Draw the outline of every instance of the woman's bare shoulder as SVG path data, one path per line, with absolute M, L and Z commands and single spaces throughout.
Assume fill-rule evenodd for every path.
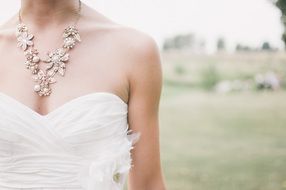
M 118 22 L 99 12 L 89 7 L 88 8 L 86 15 L 89 19 L 89 24 L 86 24 L 87 28 L 89 28 L 90 33 L 95 35 L 100 33 L 109 39 L 111 39 L 114 46 L 119 46 L 122 51 L 127 51 L 135 56 L 139 56 L 143 54 L 147 54 L 156 52 L 158 46 L 154 38 L 149 34 L 145 32 L 134 27 L 129 26 Z
M 159 48 L 157 43 L 154 38 L 150 35 L 144 32 L 132 27 L 126 26 L 121 25 L 115 30 L 113 35 L 115 40 L 118 45 L 118 52 L 120 52 L 124 60 L 124 67 L 126 68 L 128 77 L 131 85 L 133 86 L 133 89 L 138 88 L 149 88 L 154 90 L 149 94 L 153 94 L 157 92 L 156 88 L 159 88 L 161 81 L 161 58 Z
M 13 16 L 6 20 L 2 23 L 0 23 L 0 39 L 6 39 L 13 38 L 16 31 L 17 22 L 15 15 L 13 15 Z

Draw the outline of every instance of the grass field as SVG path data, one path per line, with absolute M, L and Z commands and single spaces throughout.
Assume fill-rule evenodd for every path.
M 282 90 L 274 92 L 268 91 L 262 92 L 256 91 L 238 92 L 219 94 L 198 89 L 187 86 L 173 85 L 164 83 L 160 109 L 161 155 L 163 168 L 168 190 L 286 190 L 286 91 Z M 277 57 L 272 59 L 267 56 L 246 58 L 255 62 L 250 66 L 242 59 L 240 67 L 233 63 L 233 69 L 228 65 L 224 67 L 222 65 L 227 63 L 220 61 L 212 61 L 218 63 L 224 76 L 237 76 L 244 73 L 255 73 L 269 67 L 282 72 L 284 67 L 281 62 L 285 59 Z M 199 70 L 198 66 L 193 63 L 188 68 L 191 74 Z M 165 77 L 170 77 L 167 64 L 164 69 Z M 191 62 L 192 58 L 183 59 L 180 55 L 181 62 Z M 265 62 L 271 60 L 278 60 L 266 67 Z M 206 62 L 217 59 L 211 58 L 203 58 L 199 61 L 210 59 Z M 195 85 L 195 80 L 191 77 L 191 83 Z M 173 58 L 167 58 L 173 62 L 177 61 Z M 259 65 L 261 60 L 261 68 Z

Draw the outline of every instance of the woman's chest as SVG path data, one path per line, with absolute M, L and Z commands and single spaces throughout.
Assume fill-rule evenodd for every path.
M 47 101 L 39 100 L 34 88 L 38 84 L 33 77 L 36 75 L 26 68 L 25 59 L 25 55 L 21 54 L 17 49 L 10 46 L 5 48 L 1 48 L 0 53 L 1 62 L 0 63 L 0 91 L 1 91 L 14 97 L 36 111 L 43 113 L 53 109 L 73 98 L 95 91 L 103 91 L 112 92 L 118 95 L 127 102 L 128 96 L 128 82 L 126 68 L 121 60 L 116 61 L 114 56 L 107 56 L 106 53 L 98 51 L 94 53 L 90 52 L 91 47 L 85 47 L 88 52 L 81 48 L 77 50 L 69 52 L 69 60 L 65 61 L 65 71 L 64 76 L 57 74 L 53 76 L 55 82 L 50 84 L 51 94 Z M 45 72 L 48 65 L 45 61 L 39 61 L 39 69 Z M 4 49 L 8 49 L 12 49 L 9 53 L 5 53 Z M 40 58 L 44 59 L 45 55 Z

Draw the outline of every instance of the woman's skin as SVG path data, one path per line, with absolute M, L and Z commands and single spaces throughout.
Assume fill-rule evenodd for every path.
M 81 17 L 78 23 L 78 27 L 82 40 L 70 52 L 70 59 L 67 65 L 65 76 L 56 75 L 57 82 L 51 85 L 52 93 L 49 97 L 40 97 L 33 90 L 34 83 L 31 78 L 32 74 L 24 65 L 25 60 L 24 53 L 21 49 L 16 47 L 17 43 L 15 33 L 18 20 L 17 14 L 0 26 L 0 91 L 12 97 L 42 115 L 48 114 L 65 103 L 77 97 L 94 92 L 109 92 L 115 94 L 128 104 L 128 121 L 130 129 L 141 132 L 141 137 L 132 151 L 132 162 L 134 166 L 129 173 L 128 184 L 128 190 L 166 190 L 160 162 L 159 141 L 159 123 L 158 114 L 162 83 L 162 75 L 160 55 L 156 44 L 152 37 L 138 30 L 116 23 L 95 10 L 82 3 Z M 21 0 L 21 13 L 23 21 L 28 27 L 30 32 L 35 35 L 34 42 L 41 58 L 45 57 L 47 51 L 54 50 L 62 45 L 62 35 L 64 28 L 75 20 L 78 0 Z M 42 61 L 39 67 L 44 70 L 45 66 Z

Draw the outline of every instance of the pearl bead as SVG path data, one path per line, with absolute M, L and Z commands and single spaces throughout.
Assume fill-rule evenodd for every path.
M 38 63 L 40 60 L 41 59 L 37 56 L 35 56 L 34 58 L 33 56 L 33 61 L 34 63 Z
M 34 91 L 38 92 L 39 90 L 40 92 L 40 84 L 39 86 L 38 84 L 34 86 Z

